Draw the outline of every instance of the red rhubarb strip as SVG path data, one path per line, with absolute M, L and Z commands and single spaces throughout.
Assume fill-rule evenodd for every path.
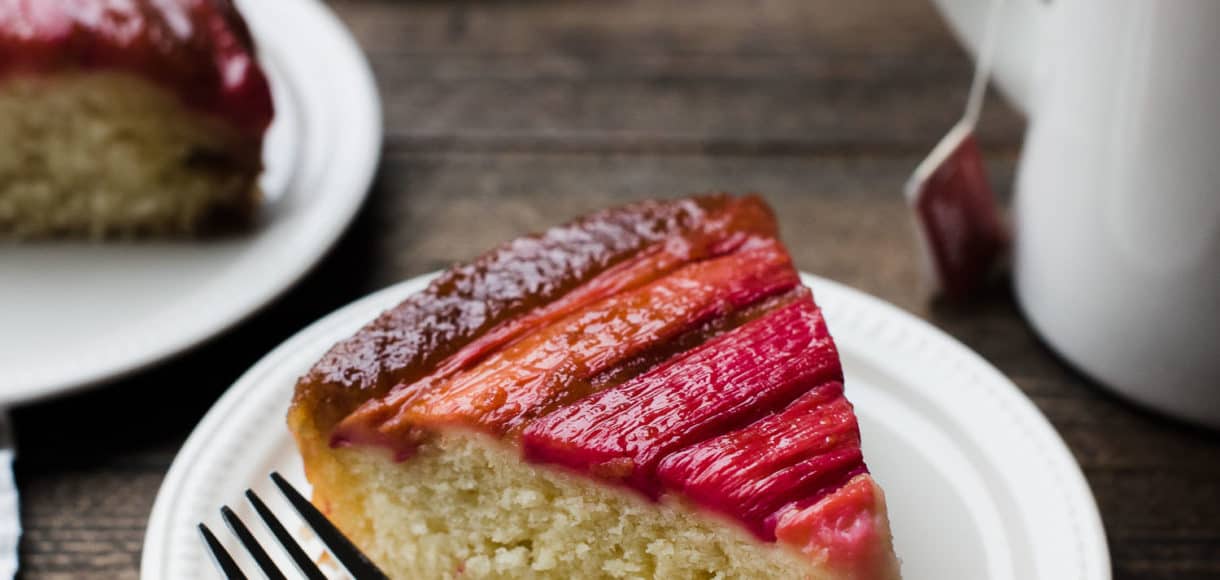
M 827 496 L 810 505 L 792 505 L 780 511 L 775 531 L 777 540 L 832 568 L 839 570 L 844 580 L 869 580 L 898 577 L 893 558 L 886 555 L 891 549 L 888 537 L 882 537 L 888 530 L 884 514 L 884 501 L 879 489 L 868 474 L 860 474 Z
M 850 404 L 843 396 L 842 383 L 831 382 L 816 387 L 779 412 L 761 419 L 743 428 L 680 450 L 665 458 L 658 467 L 658 477 L 667 491 L 679 492 L 698 504 L 734 518 L 743 523 L 763 540 L 774 540 L 774 513 L 790 502 L 815 500 L 840 487 L 853 476 L 864 471 L 857 424 Z
M 784 406 L 819 383 L 842 379 L 838 356 L 820 313 L 809 295 L 803 299 L 720 336 L 624 384 L 596 393 L 547 415 L 526 428 L 522 438 L 523 452 L 528 460 L 565 466 L 603 479 L 618 481 L 656 498 L 661 490 L 655 475 L 656 466 L 668 453 L 732 430 Z
M 740 236 L 732 235 L 724 239 L 701 236 L 675 237 L 645 249 L 640 254 L 612 267 L 592 280 L 549 304 L 518 318 L 509 320 L 486 333 L 440 364 L 432 377 L 447 377 L 470 366 L 490 353 L 520 337 L 554 322 L 593 303 L 652 281 L 687 263 L 731 252 L 746 241 Z
M 689 265 L 643 287 L 613 296 L 539 330 L 494 353 L 474 367 L 444 381 L 415 388 L 408 384 L 381 400 L 363 405 L 343 421 L 335 431 L 335 443 L 412 444 L 414 427 L 451 424 L 464 425 L 499 435 L 508 433 L 536 417 L 587 394 L 592 389 L 587 379 L 705 322 L 798 286 L 799 279 L 783 246 L 774 240 L 752 240 L 733 254 Z
M 663 344 L 656 345 L 640 355 L 617 365 L 589 379 L 595 392 L 616 386 L 634 378 L 718 336 L 804 298 L 809 291 L 803 287 L 796 287 L 786 292 L 757 302 L 723 317 L 715 318 Z

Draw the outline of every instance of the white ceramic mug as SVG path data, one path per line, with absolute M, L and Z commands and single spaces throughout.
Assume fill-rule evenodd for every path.
M 1018 300 L 1033 326 L 1063 357 L 1094 378 L 1134 401 L 1197 423 L 1220 427 L 1220 0 L 1007 0 L 996 51 L 995 77 L 1006 94 L 1031 117 L 1016 183 L 1014 275 Z M 990 0 L 937 0 L 951 24 L 968 46 L 977 47 Z

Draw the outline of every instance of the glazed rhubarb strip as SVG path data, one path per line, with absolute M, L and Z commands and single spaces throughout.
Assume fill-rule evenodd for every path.
M 616 265 L 590 281 L 549 304 L 523 316 L 503 323 L 486 333 L 440 364 L 432 377 L 448 377 L 464 369 L 513 340 L 552 323 L 593 303 L 652 281 L 685 264 L 731 252 L 745 242 L 746 238 L 732 234 L 728 239 L 712 239 L 705 236 L 675 237 L 645 249 L 636 256 Z
M 655 498 L 661 491 L 655 472 L 658 463 L 671 452 L 722 434 L 783 407 L 814 386 L 827 381 L 842 379 L 838 356 L 819 311 L 808 294 L 801 300 L 727 333 L 624 384 L 591 395 L 539 419 L 526 428 L 521 441 L 526 460 L 565 466 L 603 479 L 621 482 Z
M 844 397 L 841 382 L 830 382 L 814 388 L 781 411 L 739 429 L 680 450 L 665 458 L 658 467 L 658 477 L 666 491 L 681 493 L 700 505 L 732 517 L 743 523 L 762 539 L 774 540 L 774 514 L 788 503 L 815 500 L 840 487 L 853 476 L 864 471 L 857 424 L 851 406 Z
M 628 360 L 592 377 L 589 381 L 595 391 L 611 388 L 634 378 L 723 334 L 784 307 L 803 298 L 808 292 L 804 287 L 796 287 L 786 292 L 763 300 L 725 316 L 715 318 L 663 344 L 656 345 L 638 356 Z
M 888 542 L 882 542 L 878 536 L 886 526 L 884 522 L 884 506 L 880 492 L 869 475 L 861 473 L 828 495 L 812 503 L 791 505 L 782 509 L 776 517 L 775 534 L 778 541 L 834 568 L 855 573 L 849 577 L 863 579 L 896 577 L 894 571 L 889 568 L 892 561 L 884 557 L 884 551 L 889 550 Z
M 438 384 L 427 384 L 426 390 L 399 388 L 385 399 L 362 406 L 341 423 L 335 431 L 335 443 L 411 444 L 413 428 L 457 424 L 499 435 L 507 434 L 534 418 L 589 393 L 589 378 L 703 323 L 795 287 L 800 281 L 783 247 L 775 240 L 752 240 L 733 254 L 689 265 L 643 287 L 611 297 L 525 337 L 490 356 L 476 366 Z

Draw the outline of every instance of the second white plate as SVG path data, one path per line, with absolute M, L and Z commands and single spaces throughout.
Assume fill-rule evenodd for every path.
M 354 216 L 367 193 L 378 160 L 382 136 L 380 103 L 368 62 L 341 22 L 319 0 L 250 0 L 238 2 L 258 43 L 260 59 L 270 79 L 277 113 L 264 147 L 265 172 L 261 184 L 267 198 L 262 225 L 252 234 L 211 241 L 88 244 L 75 242 L 4 245 L 0 250 L 0 405 L 31 400 L 111 379 L 169 357 L 227 329 L 267 303 L 298 280 L 328 250 Z
M 849 398 L 855 403 L 863 434 L 865 458 L 887 494 L 897 551 L 907 580 L 1108 580 L 1111 574 L 1106 540 L 1093 497 L 1076 463 L 1049 423 L 1017 387 L 972 351 L 928 324 L 880 300 L 829 280 L 804 276 L 823 308 L 843 359 Z M 428 276 L 402 283 L 362 299 L 318 321 L 267 355 L 232 387 L 201 422 L 176 459 L 157 498 L 146 535 L 141 571 L 144 580 L 216 578 L 195 526 L 202 521 L 220 530 L 218 507 L 230 504 L 247 522 L 257 519 L 241 496 L 247 487 L 258 491 L 283 516 L 291 513 L 269 484 L 267 474 L 275 469 L 306 490 L 299 455 L 283 421 L 296 379 L 331 346 L 382 311 L 425 286 Z M 236 541 L 221 533 L 232 553 L 245 555 Z M 267 546 L 274 541 L 254 526 Z

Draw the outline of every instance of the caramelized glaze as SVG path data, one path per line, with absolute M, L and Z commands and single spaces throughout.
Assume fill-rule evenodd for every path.
M 589 379 L 703 323 L 795 287 L 800 282 L 786 254 L 775 240 L 763 240 L 728 256 L 693 263 L 643 287 L 609 297 L 581 311 L 562 318 L 491 355 L 487 360 L 447 380 L 423 380 L 399 385 L 385 397 L 371 401 L 355 411 L 336 429 L 336 440 L 344 443 L 413 441 L 410 430 L 448 424 L 459 424 L 499 436 L 512 432 L 530 420 L 577 399 L 593 390 Z
M 712 255 L 715 246 L 739 244 L 742 236 L 774 237 L 776 226 L 768 208 L 756 197 L 735 198 L 718 195 L 670 201 L 648 201 L 588 215 L 571 223 L 508 242 L 469 263 L 453 266 L 421 292 L 378 317 L 354 336 L 337 344 L 297 385 L 296 399 L 311 401 L 312 421 L 326 431 L 365 401 L 383 396 L 393 385 L 421 380 L 447 359 L 490 330 L 551 303 L 656 243 L 706 245 Z

